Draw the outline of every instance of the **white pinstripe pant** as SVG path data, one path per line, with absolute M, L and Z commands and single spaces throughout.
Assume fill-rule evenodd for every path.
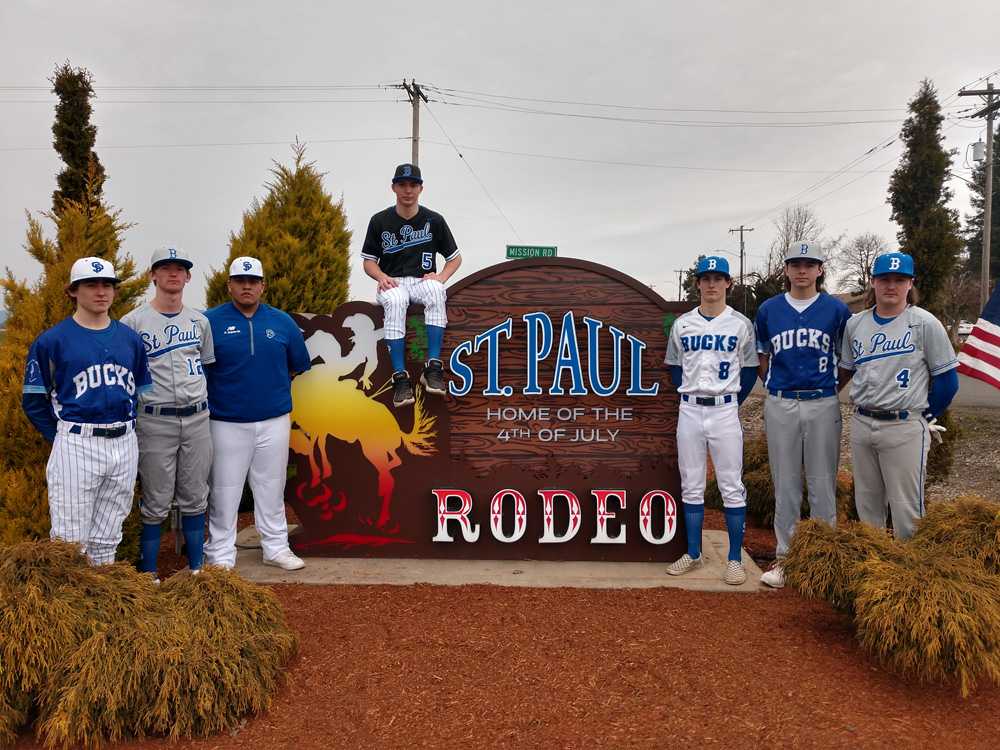
M 132 505 L 138 462 L 138 447 L 134 430 L 130 427 L 125 435 L 115 438 L 95 437 L 86 433 L 89 426 L 83 426 L 83 435 L 69 432 L 72 424 L 60 421 L 46 469 L 51 525 L 50 537 L 79 543 L 92 563 L 98 565 L 113 563 L 117 547 L 122 538 L 122 524 Z M 113 427 L 118 425 L 97 425 L 101 427 Z
M 404 338 L 407 308 L 412 301 L 424 305 L 425 325 L 446 327 L 447 323 L 446 302 L 447 294 L 445 286 L 438 280 L 425 280 L 414 277 L 399 277 L 394 279 L 399 286 L 377 293 L 376 300 L 384 307 L 384 322 L 385 338 L 388 340 Z

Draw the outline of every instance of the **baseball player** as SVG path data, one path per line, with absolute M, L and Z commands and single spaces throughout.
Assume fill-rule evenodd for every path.
M 677 429 L 678 463 L 681 477 L 683 510 L 687 532 L 687 552 L 666 570 L 671 575 L 682 575 L 703 565 L 701 550 L 707 453 L 711 456 L 722 498 L 730 545 L 724 579 L 726 584 L 739 585 L 747 579 L 741 555 L 746 513 L 746 492 L 742 482 L 743 438 L 738 409 L 756 382 L 758 361 L 752 322 L 726 304 L 726 292 L 732 285 L 728 261 L 720 256 L 706 256 L 698 261 L 695 274 L 700 297 L 700 306 L 678 317 L 671 328 L 665 361 L 681 399 Z
M 298 570 L 305 565 L 289 548 L 284 496 L 290 436 L 291 380 L 294 374 L 310 370 L 310 357 L 300 330 L 288 314 L 259 301 L 266 288 L 262 264 L 257 258 L 237 257 L 230 265 L 228 287 L 232 300 L 206 312 L 214 343 L 215 363 L 206 366 L 211 435 L 214 448 L 209 509 L 209 539 L 204 551 L 207 563 L 233 568 L 236 560 L 236 523 L 242 492 L 248 476 L 253 495 L 255 523 L 261 539 L 264 563 L 288 570 Z
M 846 325 L 840 365 L 844 382 L 853 378 L 850 393 L 855 409 L 851 426 L 851 445 L 857 512 L 862 521 L 884 529 L 888 507 L 897 538 L 909 540 L 924 512 L 924 486 L 926 461 L 932 438 L 940 442 L 943 429 L 935 420 L 948 407 L 958 390 L 957 359 L 944 326 L 927 311 L 916 306 L 913 257 L 900 251 L 877 256 L 872 267 L 874 306 L 852 316 Z
M 136 408 L 139 394 L 151 386 L 146 354 L 137 333 L 108 316 L 119 280 L 111 262 L 97 257 L 84 257 L 73 263 L 66 292 L 75 302 L 75 313 L 41 334 L 33 343 L 27 357 L 22 404 L 29 419 L 52 446 L 46 470 L 52 537 L 78 543 L 94 565 L 112 564 L 122 535 L 122 524 L 132 505 L 138 458 L 135 430 Z
M 787 247 L 784 268 L 787 291 L 762 303 L 756 317 L 756 331 L 761 375 L 768 393 L 765 399 L 764 414 L 770 468 L 775 490 L 776 563 L 760 580 L 767 585 L 778 589 L 784 586 L 783 560 L 800 517 L 802 500 L 802 468 L 804 463 L 811 518 L 823 520 L 832 526 L 836 524 L 836 482 L 842 421 L 837 391 L 837 359 L 850 309 L 840 300 L 822 291 L 825 253 L 817 242 L 797 241 Z
M 446 390 L 440 353 L 447 320 L 445 283 L 460 268 L 462 257 L 449 227 L 441 215 L 422 206 L 418 203 L 423 187 L 420 169 L 416 165 L 402 164 L 397 167 L 391 183 L 397 203 L 371 217 L 361 254 L 365 272 L 378 283 L 377 300 L 384 307 L 384 329 L 393 369 L 393 406 L 400 407 L 414 403 L 414 396 L 405 361 L 405 323 L 408 306 L 412 302 L 423 303 L 428 345 L 428 355 L 420 381 L 428 392 L 444 396 Z M 445 257 L 445 264 L 440 274 L 436 270 L 436 253 Z
M 182 297 L 184 288 L 191 278 L 192 262 L 183 250 L 175 247 L 162 247 L 153 252 L 149 274 L 155 289 L 154 299 L 121 318 L 122 322 L 140 334 L 149 363 L 154 387 L 140 398 L 137 430 L 139 453 L 139 474 L 142 481 L 140 555 L 139 569 L 156 578 L 161 529 L 175 498 L 181 514 L 181 523 L 190 569 L 197 574 L 202 565 L 209 472 L 211 468 L 212 448 L 204 367 L 215 361 L 211 328 L 203 314 L 185 306 Z

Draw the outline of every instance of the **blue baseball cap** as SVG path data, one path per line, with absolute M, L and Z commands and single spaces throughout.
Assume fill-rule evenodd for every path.
M 694 276 L 698 277 L 709 272 L 720 273 L 731 279 L 729 264 L 726 258 L 719 256 L 707 256 L 699 259 Z
M 892 273 L 913 277 L 915 277 L 913 256 L 900 252 L 891 252 L 877 256 L 872 267 L 872 277 L 875 277 Z

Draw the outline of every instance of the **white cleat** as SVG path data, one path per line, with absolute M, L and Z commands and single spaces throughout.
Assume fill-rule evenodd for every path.
M 281 568 L 287 571 L 292 571 L 301 569 L 305 567 L 305 562 L 289 550 L 285 550 L 273 559 L 263 558 L 263 564 Z
M 726 584 L 735 586 L 743 584 L 747 579 L 747 575 L 744 567 L 741 561 L 728 560 L 723 580 Z
M 761 576 L 761 582 L 766 585 L 772 588 L 779 589 L 785 587 L 785 577 L 782 563 L 776 562 L 770 569 Z

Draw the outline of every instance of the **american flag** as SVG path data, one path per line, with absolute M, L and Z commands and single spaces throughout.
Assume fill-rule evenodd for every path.
M 958 371 L 967 376 L 977 378 L 1000 389 L 1000 283 L 998 283 L 980 317 L 960 351 Z

